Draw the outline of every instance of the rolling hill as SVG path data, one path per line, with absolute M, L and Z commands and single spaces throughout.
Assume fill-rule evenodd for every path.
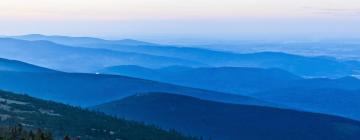
M 265 52 L 241 54 L 237 53 L 209 50 L 196 48 L 192 48 L 169 46 L 150 45 L 128 46 L 130 47 L 114 44 L 88 44 L 83 47 L 90 46 L 93 48 L 104 48 L 118 51 L 131 52 L 140 52 L 152 55 L 174 57 L 202 63 L 215 67 L 246 67 L 269 68 L 277 68 L 282 69 L 303 77 L 327 77 L 336 78 L 353 75 L 357 75 L 360 69 L 360 63 L 356 61 L 345 61 L 327 57 L 309 57 L 276 52 Z
M 90 37 L 78 37 L 60 36 L 56 35 L 50 36 L 48 36 L 40 34 L 27 34 L 29 35 L 15 36 L 9 36 L 9 38 L 31 41 L 50 41 L 55 43 L 60 44 L 71 46 L 83 44 L 94 43 L 106 43 L 107 41 L 103 39 L 96 38 Z
M 0 68 L 0 88 L 15 92 L 24 93 L 40 98 L 53 100 L 74 105 L 89 106 L 103 103 L 133 95 L 138 93 L 157 92 L 167 92 L 190 96 L 208 100 L 230 103 L 272 106 L 302 110 L 337 115 L 354 119 L 360 120 L 360 115 L 358 110 L 360 95 L 358 92 L 360 88 L 360 80 L 355 78 L 347 77 L 339 79 L 303 79 L 281 70 L 273 69 L 239 68 L 228 67 L 218 68 L 203 68 L 171 67 L 155 70 L 148 69 L 131 66 L 124 66 L 116 72 L 127 72 L 121 74 L 132 76 L 128 74 L 144 74 L 149 77 L 153 75 L 154 80 L 162 80 L 162 82 L 167 82 L 192 87 L 190 88 L 157 82 L 115 75 L 104 75 L 55 72 L 48 69 L 45 73 L 41 71 L 34 73 L 34 69 L 46 69 L 17 61 L 11 61 L 7 60 L 8 63 L 1 63 L 0 67 L 18 66 L 14 64 L 21 64 L 22 67 L 12 67 L 14 71 L 2 71 Z M 226 94 L 230 92 L 239 95 Z M 197 88 L 209 89 L 207 90 L 195 89 Z M 207 91 L 209 90 L 216 90 L 219 92 Z M 139 78 L 146 78 L 143 75 Z
M 121 100 L 103 104 L 93 108 L 97 110 L 103 111 L 109 114 L 128 119 L 135 120 L 158 125 L 164 128 L 174 128 L 181 132 L 199 136 L 206 136 L 203 138 L 210 138 L 218 140 L 237 140 L 241 139 L 248 140 L 262 140 L 266 139 L 281 140 L 356 140 L 360 138 L 360 124 L 359 122 L 343 118 L 320 114 L 278 109 L 265 107 L 228 104 L 206 101 L 194 98 L 179 95 L 160 93 L 153 93 L 151 94 L 142 94 L 131 96 Z
M 0 69 L 0 88 L 3 89 L 19 93 L 25 93 L 35 97 L 57 101 L 74 105 L 88 106 L 102 103 L 139 93 L 148 92 L 169 92 L 197 97 L 203 99 L 234 103 L 254 104 L 261 105 L 271 105 L 271 104 L 258 100 L 244 96 L 230 94 L 205 90 L 173 85 L 169 84 L 123 76 L 113 75 L 92 74 L 80 73 L 67 73 L 58 71 L 54 71 L 18 61 L 12 61 L 6 60 L 7 63 L 0 63 L 0 68 L 5 68 L 12 67 L 14 70 L 5 69 L 5 70 Z M 41 71 L 34 72 L 34 69 L 49 70 L 45 72 Z M 13 67 L 18 65 L 21 64 L 21 67 Z
M 355 90 L 360 89 L 360 80 L 353 77 L 344 77 L 336 79 L 322 78 L 302 78 L 283 70 L 277 69 L 248 68 L 244 67 L 209 67 L 195 68 L 175 66 L 158 69 L 153 69 L 136 66 L 117 66 L 111 67 L 98 71 L 98 72 L 102 73 L 122 75 L 164 82 L 186 86 L 230 93 L 246 95 L 250 95 L 257 92 L 276 89 L 291 88 L 333 88 L 349 90 Z
M 125 52 L 115 51 L 103 49 L 97 49 L 76 47 L 72 47 L 53 43 L 48 41 L 29 41 L 7 38 L 0 38 L 0 55 L 2 58 L 22 61 L 44 67 L 63 71 L 76 72 L 89 72 L 104 68 L 104 67 L 122 64 L 127 65 L 138 65 L 150 67 L 161 67 L 175 65 L 200 66 L 204 64 L 183 59 L 161 56 L 157 56 L 139 53 L 131 52 Z
M 74 105 L 87 106 L 94 105 L 110 101 L 115 99 L 119 99 L 139 93 L 148 92 L 169 92 L 196 97 L 203 99 L 233 103 L 255 104 L 262 105 L 269 105 L 271 104 L 244 96 L 230 94 L 186 87 L 152 81 L 122 76 L 111 75 L 76 73 L 68 73 L 57 71 L 52 71 L 48 69 L 51 72 L 41 72 L 43 71 L 34 72 L 34 70 L 41 69 L 39 70 L 46 69 L 37 66 L 17 61 L 10 61 L 6 60 L 7 63 L 0 63 L 0 68 L 7 68 L 4 70 L 0 69 L 0 88 L 3 89 L 19 93 L 25 93 L 38 98 L 52 100 L 60 102 L 67 103 Z M 21 64 L 21 67 L 13 67 L 19 64 Z M 12 68 L 10 72 L 8 68 Z
M 124 46 L 132 46 L 151 45 L 156 45 L 156 44 L 145 42 L 134 40 L 129 39 L 119 40 L 107 40 L 98 38 L 90 37 L 78 37 L 62 36 L 56 35 L 48 36 L 50 35 L 32 34 L 28 34 L 30 35 L 14 36 L 9 36 L 9 38 L 13 38 L 22 40 L 35 41 L 50 41 L 55 43 L 60 44 L 71 46 L 84 46 L 90 44 L 97 44 L 102 43 L 109 44 L 113 43 Z M 86 47 L 90 47 L 92 46 L 88 46 Z
M 121 75 L 163 82 L 175 84 L 179 85 L 216 91 L 229 93 L 240 94 L 245 94 L 277 88 L 283 87 L 285 83 L 288 83 L 297 80 L 301 80 L 302 78 L 285 71 L 278 69 L 247 68 L 245 67 L 205 67 L 199 68 L 181 67 L 177 66 L 169 67 L 158 69 L 152 69 L 136 66 L 114 66 L 98 71 L 100 73 Z
M 80 137 L 80 139 L 89 140 L 108 140 L 112 139 L 145 140 L 190 140 L 195 138 L 186 137 L 178 133 L 164 131 L 152 126 L 146 126 L 140 123 L 118 119 L 99 113 L 88 111 L 80 108 L 34 98 L 24 95 L 20 95 L 2 91 L 0 91 L 0 127 L 19 124 L 23 125 L 24 128 L 35 131 L 33 132 L 39 131 L 36 129 L 42 129 L 46 131 L 51 132 L 55 139 L 62 139 L 66 134 L 75 137 Z
M 285 71 L 274 69 L 242 68 L 229 67 L 209 68 L 170 67 L 162 69 L 150 69 L 134 66 L 119 66 L 109 68 L 101 71 L 105 73 L 119 74 L 134 77 L 182 85 L 189 87 L 199 88 L 222 92 L 230 93 L 249 96 L 275 104 L 282 105 L 281 107 L 287 107 L 295 109 L 329 114 L 342 116 L 358 120 L 360 120 L 360 103 L 358 102 L 360 99 L 360 80 L 352 77 L 347 77 L 336 79 L 319 78 L 307 79 L 300 78 Z
M 300 76 L 309 77 L 329 77 L 336 78 L 353 75 L 359 75 L 360 63 L 356 61 L 348 61 L 338 60 L 334 58 L 326 57 L 310 57 L 274 52 L 266 52 L 243 54 L 195 48 L 159 45 L 150 43 L 133 40 L 105 40 L 93 38 L 81 37 L 50 36 L 38 35 L 29 35 L 20 37 L 22 36 L 13 37 L 28 40 L 42 40 L 53 41 L 59 44 L 65 44 L 80 47 L 104 49 L 123 52 L 133 53 L 137 53 L 141 52 L 143 54 L 167 57 L 180 59 L 198 63 L 198 65 L 192 64 L 192 66 L 199 66 L 199 63 L 205 65 L 215 67 L 222 67 L 226 66 L 231 67 L 247 67 L 270 68 L 277 68 L 285 70 Z M 182 63 L 180 65 L 188 66 L 190 64 Z M 144 64 L 140 65 L 138 66 L 147 66 Z M 132 65 L 138 65 L 134 63 Z
M 171 92 L 177 94 L 186 95 L 196 97 L 203 99 L 231 103 L 268 105 L 268 103 L 244 96 L 204 90 L 185 87 L 168 84 L 145 80 L 121 76 L 109 75 L 84 74 L 72 73 L 38 73 L 16 72 L 0 72 L 0 88 L 2 89 L 19 93 L 25 93 L 38 98 L 52 100 L 73 105 L 87 106 L 94 105 L 110 101 L 115 99 L 119 99 L 139 93 L 150 92 Z
M 360 90 L 345 90 L 343 89 L 314 87 L 312 88 L 295 88 L 279 89 L 267 91 L 251 94 L 252 97 L 269 102 L 281 104 L 288 107 L 312 112 L 324 113 L 329 114 L 360 120 L 360 102 L 359 104 L 360 96 Z
M 19 61 L 13 60 L 4 59 L 0 58 L 0 71 L 8 71 L 25 72 L 36 72 L 47 73 L 52 72 L 50 73 L 56 72 L 56 71 L 49 69 L 33 65 Z
M 137 52 L 141 52 L 147 54 L 180 58 L 202 63 L 210 66 L 219 67 L 229 66 L 232 67 L 247 67 L 270 68 L 277 68 L 285 70 L 300 76 L 309 77 L 328 77 L 337 78 L 350 75 L 357 74 L 360 69 L 360 63 L 356 61 L 348 61 L 336 60 L 335 58 L 325 57 L 309 57 L 289 54 L 277 52 L 265 52 L 241 54 L 238 53 L 226 52 L 210 50 L 194 48 L 174 47 L 175 46 L 135 46 L 129 47 L 113 44 L 114 45 L 102 44 L 90 44 L 86 46 L 96 46 L 100 48 L 105 48 L 120 51 Z

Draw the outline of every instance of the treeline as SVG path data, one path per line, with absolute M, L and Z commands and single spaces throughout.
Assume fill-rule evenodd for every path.
M 34 139 L 32 135 L 37 132 L 37 127 L 42 129 L 38 135 L 49 136 L 48 138 L 59 140 L 66 139 L 75 140 L 79 138 L 82 140 L 113 140 L 117 139 L 128 140 L 197 140 L 199 139 L 179 133 L 175 131 L 168 131 L 155 126 L 148 125 L 140 122 L 131 121 L 106 115 L 106 114 L 79 107 L 70 106 L 65 104 L 42 100 L 24 95 L 9 93 L 0 90 L 0 98 L 5 99 L 0 105 L 7 107 L 7 109 L 0 108 L 0 118 L 2 114 L 4 119 L 0 121 L 0 126 L 1 130 L 0 135 L 0 140 L 38 140 L 34 135 Z M 24 104 L 9 103 L 9 101 L 16 101 Z M 27 124 L 20 127 L 15 124 Z M 73 137 L 64 136 L 68 135 Z M 1 126 L 7 126 L 2 128 Z
M 55 139 L 52 134 L 51 132 L 45 131 L 39 128 L 40 129 L 34 130 L 29 130 L 23 127 L 22 125 L 18 124 L 18 125 L 10 127 L 8 126 L 1 126 L 0 129 L 0 140 L 53 140 Z M 80 138 L 79 137 L 75 138 L 71 138 L 70 136 L 64 136 L 63 140 L 80 140 Z

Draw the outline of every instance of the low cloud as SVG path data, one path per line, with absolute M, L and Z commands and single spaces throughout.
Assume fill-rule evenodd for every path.
M 311 13 L 318 14 L 332 15 L 336 16 L 343 15 L 360 15 L 360 7 L 359 9 L 355 9 L 339 8 L 325 8 L 309 7 L 303 7 L 303 9 L 310 10 Z

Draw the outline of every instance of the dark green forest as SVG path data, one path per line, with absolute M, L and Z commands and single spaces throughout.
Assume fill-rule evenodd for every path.
M 70 138 L 74 138 L 88 140 L 113 140 L 117 139 L 126 140 L 192 140 L 197 138 L 188 137 L 171 130 L 166 131 L 154 126 L 150 126 L 137 122 L 120 119 L 96 112 L 76 107 L 50 101 L 46 101 L 27 96 L 28 95 L 20 95 L 2 91 L 0 91 L 0 115 L 1 119 L 0 123 L 1 129 L 1 139 L 8 140 L 28 139 L 32 140 L 32 135 L 42 135 L 47 138 L 41 140 Z M 14 139 L 14 135 L 18 136 Z

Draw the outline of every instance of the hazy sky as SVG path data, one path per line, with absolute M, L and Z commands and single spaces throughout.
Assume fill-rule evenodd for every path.
M 360 0 L 1 0 L 0 5 L 0 34 L 4 35 L 27 34 L 31 33 L 54 34 L 58 34 L 80 36 L 84 35 L 91 36 L 97 36 L 109 38 L 139 38 L 171 40 L 172 39 L 227 39 L 232 40 L 258 38 L 283 38 L 287 37 L 324 38 L 328 37 L 337 38 L 347 38 L 360 36 Z

